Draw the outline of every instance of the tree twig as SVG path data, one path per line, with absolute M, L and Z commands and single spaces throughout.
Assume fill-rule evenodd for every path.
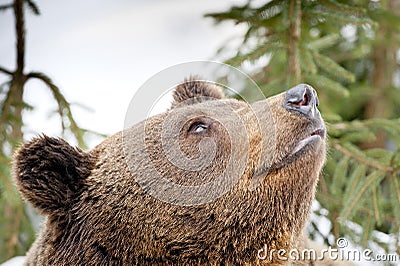
M 346 155 L 366 165 L 379 170 L 386 172 L 392 172 L 393 170 L 393 168 L 380 165 L 380 164 L 365 160 L 365 159 L 358 155 L 352 152 L 341 145 L 339 143 L 332 141 L 331 144 L 334 148 L 345 155 Z

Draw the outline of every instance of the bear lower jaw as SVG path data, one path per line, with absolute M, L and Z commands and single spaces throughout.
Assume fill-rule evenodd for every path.
M 253 172 L 252 176 L 252 180 L 258 180 L 256 181 L 251 181 L 257 183 L 261 182 L 267 175 L 273 171 L 278 170 L 295 161 L 300 157 L 306 152 L 312 149 L 316 151 L 320 149 L 322 144 L 323 146 L 325 141 L 326 135 L 326 131 L 324 127 L 318 128 L 313 131 L 306 137 L 302 139 L 295 145 L 291 152 L 290 152 L 279 161 L 267 167 L 261 167 Z
M 299 152 L 310 147 L 309 143 L 310 144 L 311 144 L 315 142 L 323 142 L 325 138 L 326 132 L 325 128 L 318 128 L 313 131 L 313 132 L 303 139 L 300 140 L 292 151 L 288 156 L 289 157 L 291 157 L 295 155 Z
M 307 137 L 301 140 L 296 144 L 291 152 L 287 155 L 278 163 L 274 164 L 269 168 L 269 172 L 274 170 L 278 170 L 286 166 L 295 162 L 298 158 L 302 157 L 305 153 L 309 153 L 314 154 L 311 156 L 319 157 L 320 150 L 324 146 L 325 140 L 325 131 L 322 129 L 317 129 Z
M 259 169 L 253 173 L 249 186 L 249 190 L 252 191 L 256 189 L 262 182 L 264 182 L 268 175 L 273 172 L 278 171 L 297 161 L 304 153 L 311 152 L 313 153 L 315 157 L 320 157 L 318 154 L 322 155 L 325 151 L 324 145 L 325 141 L 325 134 L 313 134 L 299 141 L 299 142 L 290 154 L 286 156 L 278 163 L 273 164 L 269 167 L 265 169 Z M 323 159 L 321 165 L 325 164 L 324 163 L 325 159 Z M 320 130 L 314 131 L 316 132 Z
M 322 141 L 322 137 L 318 135 L 312 135 L 306 138 L 301 140 L 290 154 L 289 156 L 291 156 L 295 155 L 300 151 L 304 149 L 307 149 L 307 146 L 312 143 L 318 141 Z

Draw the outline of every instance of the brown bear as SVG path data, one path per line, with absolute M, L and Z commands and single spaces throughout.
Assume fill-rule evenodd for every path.
M 307 84 L 301 84 L 283 93 L 252 104 L 225 97 L 218 86 L 202 81 L 188 80 L 175 89 L 172 108 L 108 138 L 92 150 L 87 152 L 71 146 L 61 139 L 41 136 L 25 144 L 16 152 L 13 172 L 16 184 L 23 198 L 47 217 L 43 228 L 27 255 L 27 265 L 208 265 L 250 265 L 313 264 L 315 261 L 291 260 L 288 250 L 304 248 L 302 232 L 309 213 L 319 175 L 324 164 L 326 153 L 326 132 L 323 120 L 317 108 L 318 100 L 315 90 Z

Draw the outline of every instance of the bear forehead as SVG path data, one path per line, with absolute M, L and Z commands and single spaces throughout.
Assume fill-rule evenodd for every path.
M 244 108 L 249 108 L 250 106 L 249 104 L 243 101 L 238 101 L 240 100 L 225 98 L 227 99 L 220 99 L 210 98 L 210 100 L 203 101 L 199 102 L 190 102 L 190 104 L 185 104 L 185 102 L 182 103 L 177 105 L 173 108 L 170 110 L 179 110 L 183 112 L 185 111 L 189 112 L 196 111 L 201 111 L 205 112 L 209 110 L 221 111 L 225 109 L 229 110 L 234 111 Z

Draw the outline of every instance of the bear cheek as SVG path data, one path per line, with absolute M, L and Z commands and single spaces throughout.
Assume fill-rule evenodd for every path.
M 164 151 L 163 159 L 168 161 L 168 163 L 159 164 L 155 161 L 157 169 L 163 168 L 161 172 L 164 178 L 179 184 L 189 186 L 200 185 L 214 180 L 222 175 L 230 158 L 231 146 L 230 139 L 227 131 L 219 125 L 218 127 L 201 134 L 189 134 L 186 132 L 181 132 L 179 139 L 179 144 L 180 156 L 185 158 L 173 158 L 173 160 L 184 160 L 199 161 L 198 165 L 200 169 L 192 169 L 177 165 L 166 156 L 165 156 L 168 151 Z

